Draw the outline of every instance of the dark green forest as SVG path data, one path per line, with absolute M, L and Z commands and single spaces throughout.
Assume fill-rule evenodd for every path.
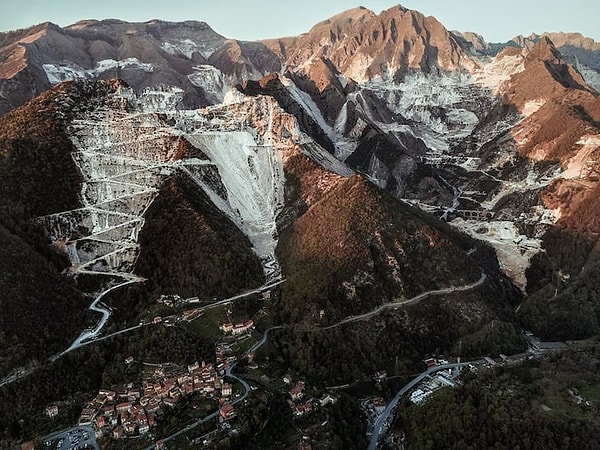
M 254 254 L 250 243 L 240 230 L 225 216 L 193 182 L 182 176 L 173 178 L 167 181 L 145 215 L 145 225 L 139 236 L 141 251 L 134 270 L 149 280 L 144 287 L 147 293 L 156 297 L 162 294 L 177 294 L 188 297 L 197 296 L 204 299 L 223 298 L 234 295 L 242 291 L 256 288 L 264 283 L 264 277 L 258 257 Z
M 361 177 L 355 176 L 339 183 L 313 206 L 306 210 L 301 203 L 305 190 L 310 190 L 304 162 L 291 160 L 286 168 L 290 178 L 287 189 L 300 200 L 289 202 L 296 208 L 298 217 L 294 223 L 282 229 L 277 252 L 288 281 L 284 287 L 284 302 L 290 315 L 282 318 L 285 323 L 311 319 L 321 309 L 326 309 L 326 320 L 332 323 L 346 316 L 367 311 L 380 304 L 404 297 L 409 298 L 425 291 L 451 286 L 460 286 L 478 280 L 481 270 L 475 261 L 466 256 L 466 250 L 438 229 L 422 220 L 409 209 L 387 194 L 378 190 Z M 353 291 L 343 288 L 345 284 L 354 285 Z M 390 265 L 389 260 L 397 261 L 397 266 Z M 293 166 L 300 166 L 304 173 Z
M 583 339 L 600 334 L 600 248 L 597 242 L 598 237 L 590 233 L 579 233 L 565 229 L 555 228 L 546 233 L 544 240 L 546 251 L 535 256 L 527 273 L 529 282 L 527 286 L 529 293 L 518 314 L 524 327 L 530 329 L 543 340 L 560 340 Z
M 464 384 L 456 388 L 442 390 L 432 396 L 421 406 L 410 404 L 407 399 L 399 406 L 394 428 L 405 433 L 407 449 L 436 449 L 440 448 L 459 449 L 592 449 L 600 447 L 600 422 L 598 414 L 600 410 L 600 377 L 597 372 L 600 367 L 600 351 L 596 345 L 589 348 L 550 356 L 541 360 L 532 360 L 516 367 L 479 371 L 475 374 L 462 372 Z
M 41 360 L 65 348 L 81 329 L 94 319 L 87 309 L 89 301 L 72 282 L 60 274 L 68 265 L 66 258 L 53 247 L 42 229 L 32 220 L 36 217 L 75 208 L 79 205 L 80 175 L 70 155 L 72 146 L 65 133 L 66 112 L 60 111 L 58 99 L 68 96 L 99 99 L 107 90 L 106 86 L 65 84 L 59 89 L 41 96 L 26 105 L 0 117 L 0 287 L 0 309 L 4 312 L 0 317 L 0 374 L 5 375 L 12 368 L 28 364 L 32 360 Z

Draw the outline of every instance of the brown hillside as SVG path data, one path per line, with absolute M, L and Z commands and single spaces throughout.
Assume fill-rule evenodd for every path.
M 570 65 L 565 62 L 557 49 L 549 38 L 545 37 L 538 42 L 525 57 L 525 70 L 516 74 L 511 77 L 510 88 L 505 94 L 505 102 L 515 105 L 521 109 L 530 101 L 554 99 L 566 94 L 568 89 L 576 89 L 589 92 L 590 90 L 580 74 Z
M 310 205 L 295 223 L 282 231 L 278 252 L 287 281 L 284 289 L 286 300 L 298 316 L 290 318 L 294 321 L 325 308 L 330 319 L 367 310 L 385 302 L 413 296 L 428 290 L 454 285 L 462 285 L 477 280 L 480 270 L 457 245 L 435 227 L 425 223 L 406 207 L 359 176 L 339 181 L 317 201 Z M 288 161 L 288 167 L 302 162 Z
M 451 34 L 434 17 L 426 17 L 418 12 L 395 6 L 378 15 L 362 7 L 349 10 L 317 24 L 309 32 L 298 37 L 265 41 L 266 45 L 274 52 L 284 57 L 289 65 L 305 67 L 322 58 L 329 61 L 345 76 L 360 81 L 382 74 L 393 75 L 400 74 L 410 69 L 416 69 L 428 72 L 442 70 L 472 69 L 476 65 L 464 52 Z

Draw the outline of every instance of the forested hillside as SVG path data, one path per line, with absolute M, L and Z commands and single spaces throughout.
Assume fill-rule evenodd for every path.
M 182 176 L 177 176 L 167 181 L 145 215 L 145 225 L 140 234 L 139 242 L 142 250 L 136 264 L 136 272 L 149 279 L 145 288 L 150 295 L 175 294 L 189 297 L 196 296 L 208 300 L 214 297 L 224 298 L 248 289 L 253 289 L 265 283 L 260 263 L 247 238 L 224 214 L 220 212 L 197 185 Z
M 407 449 L 436 449 L 440 448 L 465 449 L 537 449 L 541 448 L 556 449 L 591 449 L 600 447 L 600 423 L 598 416 L 600 402 L 598 369 L 600 362 L 600 354 L 597 348 L 591 348 L 558 355 L 542 360 L 534 360 L 513 368 L 504 368 L 463 375 L 464 385 L 451 389 L 445 389 L 434 395 L 421 406 L 410 404 L 406 400 L 398 409 L 398 415 L 394 428 L 405 433 Z

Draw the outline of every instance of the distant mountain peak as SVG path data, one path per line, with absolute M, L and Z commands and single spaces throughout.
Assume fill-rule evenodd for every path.
M 335 15 L 314 25 L 308 33 L 309 34 L 321 33 L 328 30 L 335 31 L 339 33 L 346 31 L 358 22 L 366 20 L 376 16 L 374 12 L 362 6 L 356 8 L 350 9 Z
M 530 51 L 526 58 L 526 62 L 533 59 L 538 60 L 547 61 L 551 61 L 557 63 L 562 63 L 562 56 L 554 44 L 550 37 L 546 36 L 542 36 L 539 41 Z
M 463 50 L 453 36 L 436 19 L 398 5 L 383 11 L 378 15 L 372 11 L 361 7 L 352 9 L 334 16 L 317 24 L 308 32 L 296 38 L 288 38 L 266 41 L 267 46 L 286 59 L 287 66 L 295 66 L 308 70 L 312 63 L 323 58 L 331 62 L 344 76 L 360 82 L 378 76 L 395 77 L 412 70 L 421 70 L 427 72 L 470 70 L 476 65 Z

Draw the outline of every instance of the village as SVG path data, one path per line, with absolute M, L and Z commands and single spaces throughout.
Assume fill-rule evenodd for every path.
M 234 407 L 228 402 L 233 393 L 232 385 L 224 381 L 223 377 L 231 362 L 224 348 L 218 348 L 216 365 L 204 362 L 200 363 L 196 362 L 188 366 L 187 370 L 168 374 L 161 366 L 152 370 L 152 376 L 144 380 L 141 386 L 127 385 L 125 390 L 115 391 L 101 388 L 98 394 L 82 411 L 79 421 L 80 425 L 94 425 L 98 439 L 108 434 L 114 439 L 137 436 L 147 434 L 156 424 L 156 420 L 169 408 L 173 408 L 182 397 L 196 393 L 218 402 L 220 414 L 223 420 L 228 420 L 235 416 Z M 128 359 L 129 365 L 134 361 Z
M 224 380 L 227 371 L 237 360 L 233 352 L 234 343 L 247 338 L 254 329 L 255 324 L 251 318 L 238 322 L 229 320 L 220 324 L 219 328 L 223 333 L 222 339 L 215 346 L 215 362 L 195 362 L 185 368 L 175 367 L 171 364 L 153 364 L 136 361 L 132 355 L 125 358 L 124 363 L 129 366 L 137 362 L 145 367 L 142 384 L 130 383 L 118 389 L 100 389 L 95 397 L 83 409 L 79 418 L 79 426 L 91 425 L 95 431 L 96 439 L 108 436 L 114 439 L 133 438 L 148 435 L 157 424 L 159 417 L 172 408 L 185 396 L 197 394 L 206 399 L 214 400 L 218 407 L 218 417 L 221 422 L 226 422 L 236 416 L 235 408 L 232 404 L 233 385 Z M 167 318 L 157 316 L 152 320 L 152 324 L 170 326 L 179 321 L 191 322 L 202 315 L 202 308 L 184 309 L 175 317 Z M 196 305 L 200 302 L 197 297 L 186 299 L 176 296 L 161 296 L 157 302 L 177 310 Z M 46 408 L 46 415 L 52 418 L 58 414 L 58 405 L 52 404 Z M 311 407 L 300 404 L 297 409 L 307 411 Z M 263 298 L 268 297 L 268 292 L 263 294 Z
M 220 421 L 225 422 L 235 417 L 235 410 L 230 401 L 233 395 L 233 385 L 224 380 L 227 371 L 236 360 L 236 356 L 232 355 L 232 343 L 220 342 L 215 346 L 215 363 L 197 361 L 184 368 L 173 368 L 171 364 L 156 364 L 142 363 L 144 367 L 144 376 L 141 386 L 130 383 L 118 390 L 100 389 L 95 398 L 88 403 L 81 413 L 78 425 L 90 425 L 94 428 L 97 439 L 108 435 L 114 439 L 138 437 L 148 434 L 157 424 L 157 419 L 171 408 L 175 407 L 182 397 L 194 394 L 198 394 L 207 399 L 213 400 L 218 404 Z M 239 338 L 244 334 L 252 331 L 254 324 L 251 319 L 240 323 L 225 323 L 220 326 L 224 333 Z M 49 405 L 46 409 L 46 413 L 50 418 L 58 414 L 58 405 Z M 124 361 L 127 366 L 136 362 L 133 356 L 128 356 Z

